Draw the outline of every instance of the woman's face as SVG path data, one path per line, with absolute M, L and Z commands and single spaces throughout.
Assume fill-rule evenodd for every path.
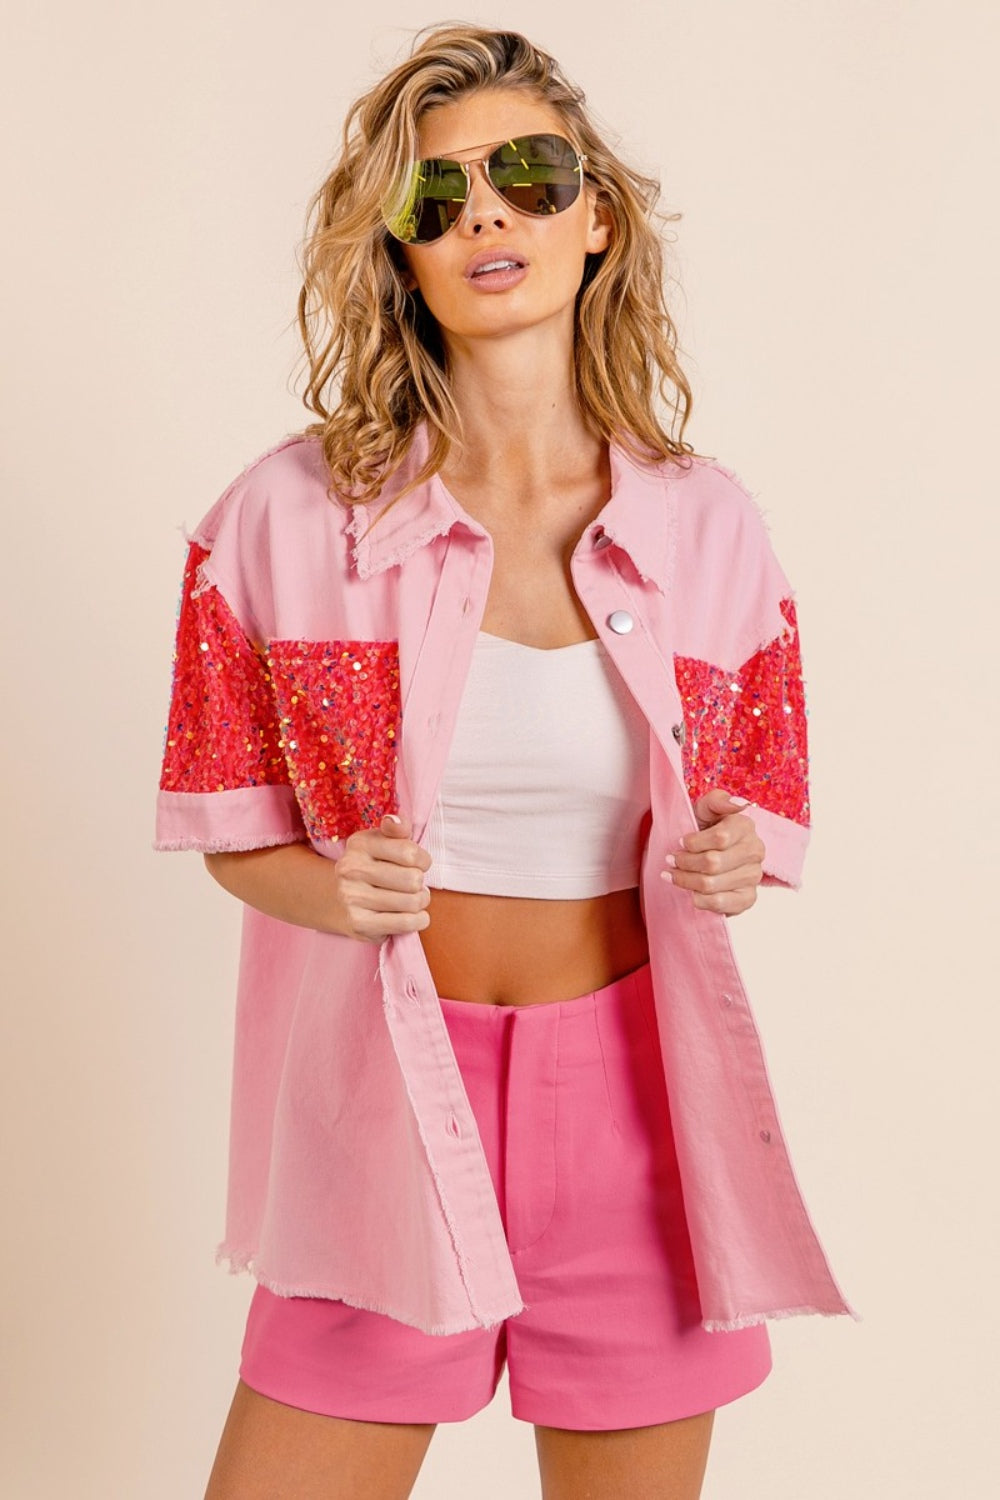
M 468 199 L 458 222 L 440 239 L 423 246 L 402 245 L 407 268 L 402 280 L 410 290 L 418 288 L 446 343 L 506 335 L 553 320 L 555 326 L 573 326 L 573 309 L 584 271 L 585 255 L 606 250 L 610 240 L 611 216 L 596 207 L 597 187 L 585 181 L 577 201 L 560 213 L 535 217 L 516 211 L 496 193 L 481 167 L 472 167 Z M 426 112 L 417 128 L 420 158 L 443 157 L 465 162 L 486 157 L 496 145 L 515 136 L 548 132 L 567 135 L 567 128 L 558 113 L 523 89 L 499 88 L 473 94 Z M 511 286 L 470 277 L 469 262 L 483 251 L 514 252 L 526 263 L 526 271 Z

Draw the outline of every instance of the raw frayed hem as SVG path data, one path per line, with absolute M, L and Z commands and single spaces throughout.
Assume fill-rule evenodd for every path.
M 190 597 L 194 600 L 216 586 L 215 582 L 211 575 L 210 568 L 210 557 L 202 560 L 197 566 Z
M 359 577 L 366 579 L 374 575 L 402 565 L 415 552 L 449 530 L 453 523 L 437 521 L 415 537 L 408 539 L 406 543 L 388 553 L 374 565 L 361 549 L 368 533 L 381 516 L 381 511 L 364 531 L 360 530 L 361 520 L 348 522 L 347 532 L 356 539 L 353 554 Z M 355 506 L 355 511 L 361 507 Z
M 819 1308 L 809 1305 L 750 1314 L 739 1315 L 731 1319 L 707 1319 L 702 1321 L 701 1327 L 709 1332 L 731 1332 L 770 1321 L 806 1315 L 817 1315 L 825 1317 L 849 1316 L 856 1322 L 862 1321 L 861 1315 L 846 1303 L 843 1307 L 831 1309 Z
M 768 862 L 766 857 L 761 885 L 777 885 L 796 890 L 801 889 L 802 880 L 800 875 L 789 868 Z M 752 817 L 752 809 L 748 815 Z
M 191 851 L 206 853 L 245 852 L 256 849 L 270 848 L 297 842 L 309 842 L 305 833 L 294 831 L 270 835 L 249 835 L 243 838 L 201 839 L 193 837 L 153 841 L 152 849 L 160 852 Z
M 432 1336 L 444 1337 L 461 1332 L 474 1331 L 488 1331 L 498 1327 L 509 1317 L 526 1310 L 524 1303 L 503 1317 L 489 1323 L 474 1321 L 457 1327 L 440 1324 L 422 1327 L 393 1307 L 370 1299 L 362 1299 L 340 1292 L 334 1294 L 329 1291 L 289 1286 L 265 1275 L 256 1268 L 253 1252 L 231 1250 L 223 1244 L 218 1247 L 215 1258 L 217 1265 L 224 1265 L 231 1275 L 248 1273 L 267 1290 L 280 1297 L 301 1297 L 343 1302 L 347 1306 L 389 1317 L 405 1325 Z

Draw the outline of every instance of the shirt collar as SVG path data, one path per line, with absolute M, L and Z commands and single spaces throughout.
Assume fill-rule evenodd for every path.
M 404 461 L 383 490 L 375 505 L 354 504 L 348 530 L 355 539 L 353 554 L 359 577 L 366 578 L 402 563 L 420 547 L 459 526 L 480 539 L 488 536 L 483 527 L 466 513 L 436 473 L 410 491 L 396 504 L 391 503 L 427 460 L 430 440 L 425 420 L 419 423 Z M 675 529 L 674 518 L 675 497 L 670 493 L 672 476 L 685 472 L 669 462 L 644 464 L 628 455 L 615 440 L 609 444 L 612 491 L 609 501 L 583 532 L 591 545 L 602 533 L 629 556 L 640 577 L 666 591 L 672 579 Z

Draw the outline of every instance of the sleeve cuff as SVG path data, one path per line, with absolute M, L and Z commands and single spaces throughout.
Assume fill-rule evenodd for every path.
M 810 836 L 810 829 L 787 818 L 752 804 L 746 811 L 746 815 L 750 817 L 765 847 L 762 885 L 781 885 L 797 890 L 801 884 L 803 863 Z
M 308 840 L 293 789 L 284 783 L 205 793 L 159 791 L 157 801 L 154 849 L 165 851 L 236 852 Z

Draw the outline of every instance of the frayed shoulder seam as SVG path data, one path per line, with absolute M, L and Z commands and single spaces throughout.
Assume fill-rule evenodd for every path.
M 771 522 L 769 514 L 760 497 L 759 492 L 751 488 L 736 471 L 717 460 L 701 460 L 702 466 L 729 480 L 752 509 L 765 531 L 770 537 L 771 529 Z

